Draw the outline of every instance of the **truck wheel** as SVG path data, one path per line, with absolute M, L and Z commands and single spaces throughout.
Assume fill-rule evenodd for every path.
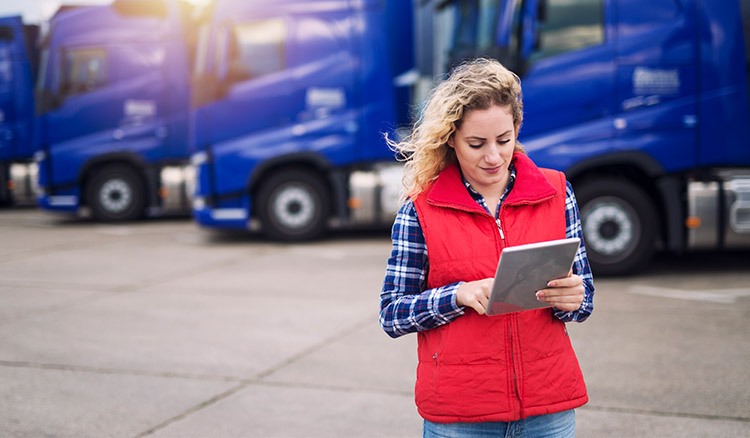
M 87 186 L 86 199 L 94 217 L 99 220 L 106 221 L 130 221 L 142 217 L 145 209 L 145 191 L 143 183 L 138 174 L 129 167 L 122 165 L 111 165 L 98 170 L 93 174 Z
M 259 188 L 256 206 L 256 211 L 261 223 L 263 233 L 272 239 L 289 241 L 298 240 L 309 240 L 320 236 L 325 231 L 330 210 L 329 190 L 327 190 L 326 185 L 318 175 L 310 171 L 299 169 L 293 169 L 274 174 Z
M 596 275 L 615 275 L 631 273 L 645 267 L 652 257 L 654 251 L 657 226 L 657 215 L 654 205 L 646 193 L 639 187 L 625 180 L 613 179 L 601 179 L 587 182 L 575 191 L 580 208 L 585 243 L 592 272 Z

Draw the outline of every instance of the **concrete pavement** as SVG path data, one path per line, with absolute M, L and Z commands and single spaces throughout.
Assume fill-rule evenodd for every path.
M 346 233 L 315 243 L 278 245 L 247 234 L 220 235 L 201 230 L 187 220 L 158 220 L 117 226 L 69 220 L 28 209 L 0 210 L 0 436 L 235 437 L 420 437 L 422 424 L 413 404 L 416 337 L 388 338 L 377 325 L 378 294 L 390 246 L 387 233 Z M 578 437 L 750 436 L 750 347 L 748 319 L 750 312 L 750 252 L 718 257 L 696 256 L 680 259 L 664 258 L 645 274 L 625 279 L 597 280 L 596 311 L 587 323 L 569 327 L 589 388 L 591 403 L 577 412 Z

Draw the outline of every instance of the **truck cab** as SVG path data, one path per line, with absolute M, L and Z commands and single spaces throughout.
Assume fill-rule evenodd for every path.
M 439 75 L 467 57 L 485 56 L 497 58 L 521 77 L 524 94 L 524 121 L 519 137 L 529 155 L 538 165 L 564 171 L 574 187 L 581 213 L 588 254 L 595 274 L 618 274 L 636 271 L 646 266 L 657 247 L 677 253 L 693 249 L 716 249 L 750 246 L 750 217 L 748 184 L 750 176 L 750 130 L 748 104 L 748 1 L 713 2 L 700 0 L 499 0 L 491 1 L 428 1 L 420 11 L 424 44 L 420 48 L 420 72 L 427 78 Z
M 215 1 L 209 4 L 200 16 L 199 42 L 193 79 L 192 122 L 196 152 L 192 160 L 198 171 L 193 213 L 198 223 L 206 227 L 246 229 L 255 221 L 269 237 L 286 240 L 308 239 L 319 235 L 334 221 L 349 223 L 356 215 L 352 201 L 352 181 L 365 181 L 380 162 L 394 163 L 394 155 L 383 140 L 382 133 L 392 131 L 407 120 L 408 84 L 394 88 L 394 79 L 410 71 L 412 63 L 412 18 L 410 2 L 386 2 L 370 0 L 355 2 L 311 2 L 295 0 L 268 2 Z
M 9 17 L 0 17 L 0 205 L 9 205 L 15 203 L 27 203 L 35 199 L 34 187 L 37 167 L 33 164 L 33 158 L 36 148 L 33 139 L 34 107 L 33 90 L 38 58 L 38 52 L 35 45 L 39 30 L 38 25 L 25 25 L 19 15 Z
M 188 12 L 181 2 L 164 0 L 121 0 L 105 6 L 64 7 L 51 19 L 48 32 L 42 41 L 42 60 L 36 96 L 39 179 L 40 193 L 37 201 L 42 208 L 55 211 L 77 212 L 86 206 L 95 218 L 103 220 L 128 220 L 187 208 L 187 199 L 182 172 L 188 157 L 189 52 L 186 42 Z

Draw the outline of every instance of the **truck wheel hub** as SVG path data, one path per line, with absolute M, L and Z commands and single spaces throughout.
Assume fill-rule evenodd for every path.
M 274 209 L 275 215 L 283 226 L 290 228 L 301 228 L 306 226 L 313 220 L 315 213 L 315 204 L 310 193 L 302 188 L 297 186 L 293 186 L 282 190 L 279 194 L 274 205 Z
M 599 234 L 606 239 L 611 239 L 615 238 L 618 234 L 620 228 L 618 223 L 614 221 L 605 221 L 600 227 Z
M 293 215 L 294 214 L 299 214 L 302 209 L 302 205 L 298 202 L 295 201 L 288 206 L 288 213 Z
M 597 252 L 608 256 L 620 254 L 626 252 L 634 245 L 636 233 L 634 219 L 622 206 L 614 203 L 601 203 L 594 206 L 586 215 L 584 222 L 584 233 L 587 245 Z
M 99 200 L 101 205 L 108 211 L 116 213 L 121 212 L 128 208 L 131 201 L 132 195 L 130 187 L 126 182 L 120 179 L 111 179 L 104 183 L 99 193 Z

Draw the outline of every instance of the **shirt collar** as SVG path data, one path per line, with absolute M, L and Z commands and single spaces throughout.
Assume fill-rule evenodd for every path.
M 510 193 L 516 180 L 516 170 L 515 165 L 511 162 L 508 169 L 510 176 L 504 192 L 499 201 L 496 211 L 499 212 L 499 206 L 503 203 Z M 489 213 L 490 211 L 483 196 L 471 187 L 471 185 L 464 177 L 461 171 L 461 178 L 468 192 L 475 201 Z M 460 172 L 460 165 L 459 170 Z

